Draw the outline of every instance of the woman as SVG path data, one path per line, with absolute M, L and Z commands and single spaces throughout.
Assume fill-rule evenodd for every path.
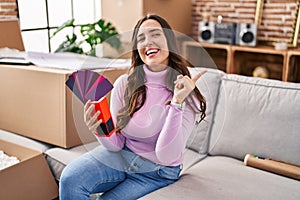
M 191 79 L 187 66 L 188 62 L 178 55 L 174 34 L 167 22 L 157 15 L 148 15 L 139 21 L 135 27 L 132 39 L 133 43 L 132 62 L 129 73 L 118 78 L 112 90 L 110 107 L 113 120 L 116 124 L 116 132 L 110 137 L 102 137 L 98 139 L 102 145 L 69 164 L 63 171 L 60 182 L 60 199 L 91 199 L 90 194 L 97 193 L 103 193 L 98 199 L 136 199 L 155 190 L 166 186 L 178 180 L 183 160 L 183 154 L 186 142 L 192 130 L 197 112 L 204 120 L 206 105 L 205 99 L 194 84 L 205 72 L 201 72 Z M 96 112 L 92 103 L 88 100 L 84 109 L 84 119 L 91 132 L 95 133 L 101 121 L 96 118 L 100 113 Z

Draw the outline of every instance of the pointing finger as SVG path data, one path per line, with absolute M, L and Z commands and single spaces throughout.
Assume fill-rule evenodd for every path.
M 199 78 L 208 71 L 206 70 L 204 70 L 194 76 L 191 80 L 195 83 L 196 83 Z

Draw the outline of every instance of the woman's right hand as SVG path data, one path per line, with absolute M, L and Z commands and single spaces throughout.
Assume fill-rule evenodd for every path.
M 96 133 L 97 127 L 102 123 L 102 119 L 98 120 L 98 116 L 100 115 L 100 111 L 95 111 L 95 105 L 90 101 L 92 100 L 88 100 L 84 106 L 84 121 L 89 130 L 94 134 Z
M 189 78 L 187 75 L 183 76 L 184 75 L 179 75 L 177 76 L 177 80 L 173 83 L 175 83 L 174 91 L 174 95 L 172 100 L 173 102 L 182 104 L 187 96 L 189 95 L 191 91 L 193 91 L 196 85 L 197 80 L 204 74 L 208 71 L 206 70 L 204 70 L 194 76 L 193 78 Z

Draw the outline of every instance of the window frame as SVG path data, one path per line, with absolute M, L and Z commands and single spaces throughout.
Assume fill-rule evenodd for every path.
M 46 21 L 46 25 L 45 27 L 29 28 L 21 28 L 21 33 L 29 32 L 31 31 L 35 31 L 46 30 L 47 32 L 47 39 L 48 53 L 51 52 L 52 52 L 53 45 L 51 45 L 51 31 L 54 31 L 59 26 L 50 26 L 49 13 L 49 8 L 48 1 L 50 0 L 44 0 L 45 2 Z M 71 18 L 69 19 L 73 19 L 75 18 L 74 11 L 75 7 L 74 4 L 74 0 L 68 0 L 71 4 Z M 16 0 L 17 10 L 17 18 L 20 20 L 21 17 L 19 13 L 19 5 L 18 0 Z M 93 6 L 94 12 L 95 17 L 96 17 L 97 13 L 96 12 L 97 5 L 96 4 L 96 0 L 94 0 Z M 73 26 L 73 30 L 77 27 L 87 23 L 78 23 Z M 61 24 L 62 24 L 66 21 L 62 21 Z M 92 23 L 94 22 L 89 22 Z M 95 20 L 97 19 L 93 19 Z M 101 9 L 100 10 L 101 12 Z

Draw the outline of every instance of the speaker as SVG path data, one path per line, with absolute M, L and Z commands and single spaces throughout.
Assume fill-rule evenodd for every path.
M 205 22 L 201 21 L 200 20 L 198 29 L 199 31 L 198 38 L 199 42 L 215 43 L 214 42 L 214 29 L 215 23 L 213 22 Z
M 257 38 L 257 28 L 256 24 L 238 24 L 237 27 L 237 33 L 236 40 L 236 44 L 242 46 L 256 46 Z
M 236 29 L 237 25 L 232 23 L 216 23 L 215 26 L 215 35 L 214 39 L 215 43 L 228 44 L 235 44 L 236 38 Z

